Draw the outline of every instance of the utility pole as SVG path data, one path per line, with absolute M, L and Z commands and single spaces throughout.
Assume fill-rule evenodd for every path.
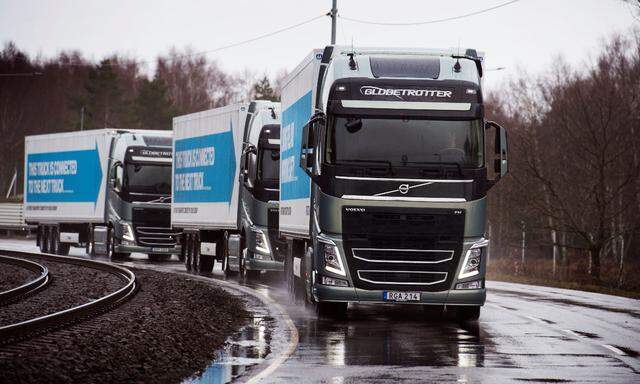
M 332 8 L 330 14 L 332 20 L 331 37 L 331 45 L 335 45 L 336 43 L 336 34 L 337 14 L 338 13 L 337 6 L 337 0 L 332 0 Z
M 83 131 L 84 125 L 84 106 L 82 106 L 81 109 L 81 115 L 80 126 L 80 130 Z
M 521 255 L 521 265 L 523 273 L 524 273 L 525 265 L 525 261 L 526 241 L 526 225 L 524 221 L 521 221 L 522 236 Z

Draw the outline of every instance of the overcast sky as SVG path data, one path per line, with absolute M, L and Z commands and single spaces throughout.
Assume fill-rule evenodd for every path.
M 331 0 L 205 1 L 55 0 L 0 0 L 0 42 L 13 41 L 29 54 L 51 56 L 63 50 L 78 49 L 91 59 L 98 60 L 104 56 L 116 52 L 153 64 L 156 54 L 167 52 L 169 48 L 191 46 L 196 51 L 206 51 L 264 34 L 326 13 L 331 8 Z M 614 33 L 628 33 L 633 26 L 640 26 L 640 22 L 632 17 L 629 7 L 621 0 L 521 0 L 513 4 L 482 14 L 454 21 L 418 26 L 388 26 L 366 25 L 339 19 L 337 43 L 359 46 L 404 46 L 441 48 L 456 47 L 473 47 L 486 52 L 488 68 L 506 66 L 506 70 L 489 72 L 486 77 L 487 86 L 495 88 L 508 76 L 516 75 L 520 68 L 534 74 L 546 70 L 556 56 L 562 54 L 568 62 L 579 65 L 596 53 L 604 38 Z M 281 68 L 292 69 L 310 49 L 328 44 L 330 36 L 330 19 L 325 17 L 298 28 L 252 43 L 210 54 L 224 69 L 234 72 L 247 68 L 256 72 L 274 74 Z M 456 16 L 501 4 L 508 0 L 337 0 L 341 16 L 374 21 L 393 22 L 416 22 Z

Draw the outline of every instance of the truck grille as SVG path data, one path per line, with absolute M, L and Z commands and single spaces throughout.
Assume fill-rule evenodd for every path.
M 176 245 L 176 241 L 175 238 L 181 233 L 175 232 L 170 228 L 156 227 L 134 226 L 137 243 L 142 246 L 161 247 L 172 247 Z
M 132 215 L 133 223 L 137 244 L 141 246 L 158 247 L 174 247 L 176 244 L 176 238 L 179 233 L 172 230 L 170 226 L 170 212 L 169 208 L 157 208 L 137 207 L 133 209 Z
M 465 218 L 464 211 L 459 209 L 437 209 L 369 207 L 344 207 L 342 214 L 344 247 L 347 261 L 355 287 L 372 290 L 389 289 L 431 291 L 441 291 L 449 289 L 459 261 L 462 248 Z

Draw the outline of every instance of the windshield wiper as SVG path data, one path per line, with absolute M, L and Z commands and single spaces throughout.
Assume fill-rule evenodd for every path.
M 354 162 L 359 163 L 380 164 L 384 164 L 388 166 L 389 171 L 391 175 L 395 174 L 393 166 L 391 162 L 392 161 L 384 160 L 371 160 L 351 159 L 341 159 L 341 162 Z
M 460 163 L 456 162 L 437 162 L 417 161 L 408 161 L 406 162 L 411 164 L 432 165 L 439 165 L 442 170 L 443 166 L 452 165 L 456 166 L 457 169 L 459 173 L 459 175 L 462 175 L 462 167 Z
M 152 203 L 163 203 L 167 201 L 168 198 L 169 202 L 171 200 L 171 196 L 162 196 L 158 198 L 147 202 Z

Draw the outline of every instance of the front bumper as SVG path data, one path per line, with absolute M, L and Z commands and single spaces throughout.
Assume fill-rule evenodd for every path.
M 133 253 L 156 254 L 180 254 L 181 246 L 177 245 L 173 247 L 149 247 L 134 245 L 125 245 L 121 244 L 115 246 L 115 251 L 121 253 Z
M 384 290 L 367 290 L 351 287 L 341 287 L 329 286 L 315 283 L 313 287 L 314 296 L 317 301 L 340 302 L 375 303 L 384 303 L 388 304 L 397 302 L 383 300 L 383 294 Z M 468 305 L 479 306 L 484 305 L 486 298 L 486 288 L 481 289 L 459 290 L 452 290 L 437 292 L 421 292 L 421 300 L 412 302 L 398 302 L 404 304 L 443 305 Z
M 247 270 L 252 270 L 275 271 L 284 271 L 284 263 L 279 261 L 271 260 L 260 260 L 252 258 L 248 258 L 245 262 L 245 266 Z

